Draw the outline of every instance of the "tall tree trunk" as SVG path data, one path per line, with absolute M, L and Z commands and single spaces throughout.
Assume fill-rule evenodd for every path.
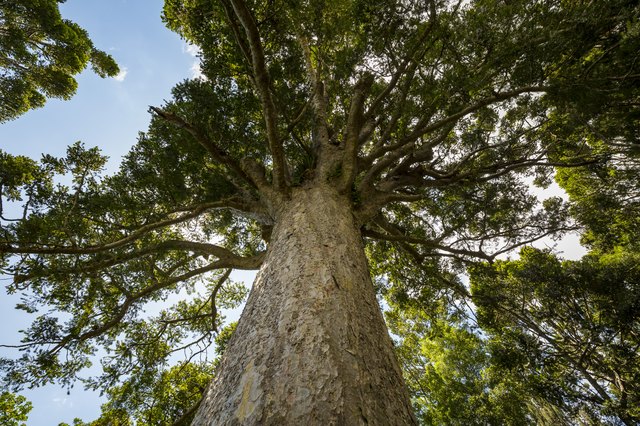
M 348 200 L 327 187 L 295 188 L 290 199 L 278 214 L 266 259 L 258 274 L 245 308 L 215 377 L 206 394 L 192 425 L 409 425 L 416 424 L 402 377 L 371 281 L 360 235 Z

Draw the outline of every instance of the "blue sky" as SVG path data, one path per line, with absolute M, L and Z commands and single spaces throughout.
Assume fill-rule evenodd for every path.
M 80 140 L 88 146 L 99 146 L 111 159 L 108 166 L 111 171 L 116 170 L 120 159 L 136 141 L 138 131 L 146 130 L 149 120 L 148 105 L 161 105 L 164 99 L 170 99 L 170 89 L 180 81 L 193 75 L 195 59 L 193 51 L 175 34 L 165 28 L 160 18 L 163 0 L 69 0 L 61 6 L 62 16 L 76 22 L 88 31 L 96 47 L 113 55 L 122 71 L 118 78 L 102 79 L 88 71 L 78 77 L 78 93 L 69 101 L 49 100 L 44 108 L 30 112 L 16 120 L 0 125 L 0 149 L 10 153 L 26 155 L 38 159 L 42 154 L 63 155 L 68 145 Z M 79 384 L 67 395 L 66 390 L 56 386 L 48 386 L 23 393 L 34 405 L 28 422 L 28 426 L 49 426 L 64 422 L 71 423 L 75 416 L 87 421 L 97 418 L 101 402 L 97 394 L 84 391 Z M 0 295 L 0 317 L 4 325 L 0 329 L 0 344 L 15 344 L 19 341 L 18 329 L 27 327 L 30 319 L 26 314 L 12 310 L 17 300 L 9 297 L 2 291 Z

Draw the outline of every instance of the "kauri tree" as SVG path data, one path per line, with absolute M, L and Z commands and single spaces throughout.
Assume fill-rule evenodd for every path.
M 193 424 L 416 424 L 409 397 L 376 297 L 376 290 L 408 298 L 442 289 L 463 294 L 468 290 L 454 277 L 470 260 L 490 260 L 521 245 L 574 227 L 560 198 L 539 202 L 529 191 L 529 181 L 547 182 L 554 168 L 599 164 L 633 148 L 632 129 L 610 123 L 636 117 L 640 61 L 633 60 L 638 48 L 638 4 L 634 1 L 532 1 L 276 0 L 265 2 L 242 0 L 166 0 L 163 17 L 170 28 L 201 48 L 203 78 L 179 83 L 166 105 L 151 108 L 152 122 L 114 176 L 101 176 L 104 159 L 97 150 L 74 144 L 64 159 L 45 156 L 40 163 L 3 153 L 2 162 L 14 172 L 2 174 L 2 197 L 22 206 L 17 217 L 3 216 L 0 250 L 3 271 L 15 277 L 8 289 L 24 294 L 20 308 L 38 315 L 20 343 L 21 358 L 1 360 L 6 379 L 14 387 L 52 382 L 72 384 L 99 349 L 104 375 L 84 381 L 93 388 L 113 388 L 121 378 L 154 376 L 174 351 L 187 352 L 188 360 L 204 353 L 220 329 L 219 303 L 234 304 L 245 295 L 241 287 L 228 281 L 231 269 L 260 269 L 241 317 L 194 418 Z M 154 314 L 144 308 L 156 300 L 171 305 Z

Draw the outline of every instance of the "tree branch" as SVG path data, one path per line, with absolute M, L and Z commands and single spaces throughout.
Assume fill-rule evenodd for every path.
M 408 165 L 412 164 L 419 160 L 431 159 L 430 154 L 434 148 L 445 140 L 448 136 L 454 125 L 450 125 L 438 136 L 423 145 L 416 151 L 415 141 L 413 141 L 390 152 L 371 167 L 363 178 L 359 186 L 362 191 L 372 187 L 374 179 L 378 177 L 385 169 L 391 166 L 400 159 L 413 153 L 413 157 L 416 161 L 408 163 Z
M 458 249 L 438 244 L 433 241 L 428 240 L 404 235 L 400 233 L 394 234 L 388 234 L 382 233 L 368 229 L 363 231 L 363 235 L 370 238 L 403 243 L 416 244 L 432 250 L 436 250 L 440 251 L 430 255 L 437 255 L 441 256 L 446 255 L 441 252 L 449 253 L 452 255 L 456 255 L 467 256 L 482 259 L 487 261 L 492 260 L 492 256 L 480 251 L 476 251 L 464 249 Z M 424 259 L 426 255 L 419 255 L 420 259 Z
M 84 247 L 60 246 L 48 247 L 45 245 L 17 247 L 4 243 L 0 245 L 0 253 L 25 254 L 92 254 L 122 247 L 140 238 L 151 231 L 180 223 L 194 218 L 211 209 L 222 208 L 228 207 L 228 201 L 221 201 L 217 202 L 204 203 L 194 207 L 191 211 L 174 218 L 170 218 L 145 225 L 139 227 L 128 235 L 115 241 L 109 243 Z
M 411 144 L 424 135 L 443 128 L 446 126 L 453 128 L 458 120 L 486 106 L 516 97 L 524 93 L 529 93 L 544 92 L 548 90 L 549 86 L 527 86 L 502 93 L 496 93 L 492 96 L 480 100 L 466 107 L 455 113 L 442 118 L 430 124 L 427 117 L 423 117 L 416 125 L 411 133 L 392 145 L 382 146 L 375 150 L 364 159 L 366 163 L 370 164 L 376 159 L 381 157 L 389 152 L 392 154 L 397 151 L 407 151 L 404 147 Z
M 241 50 L 243 55 L 246 60 L 248 64 L 251 68 L 252 62 L 251 52 L 246 40 L 242 36 L 241 31 L 235 18 L 235 14 L 231 5 L 228 0 L 221 0 L 221 3 L 224 9 L 224 11 L 237 43 Z M 254 83 L 255 85 L 255 79 L 251 76 Z
M 192 135 L 197 142 L 208 151 L 215 160 L 220 164 L 225 166 L 242 179 L 252 187 L 261 190 L 257 183 L 252 180 L 245 172 L 237 161 L 231 157 L 194 126 L 174 113 L 152 106 L 150 106 L 150 110 L 157 115 L 167 121 L 185 130 Z
M 366 74 L 359 80 L 354 89 L 349 112 L 347 119 L 342 169 L 342 174 L 341 191 L 344 192 L 350 190 L 355 178 L 357 171 L 357 157 L 359 145 L 359 137 L 364 123 L 363 108 L 366 97 L 375 79 L 372 74 Z
M 55 347 L 48 351 L 51 356 L 60 351 L 68 343 L 72 341 L 82 342 L 99 336 L 120 324 L 122 320 L 134 303 L 143 298 L 157 291 L 175 284 L 216 269 L 220 269 L 229 267 L 228 263 L 224 261 L 217 261 L 203 267 L 198 268 L 176 277 L 154 283 L 154 284 L 128 296 L 123 304 L 115 311 L 115 315 L 110 319 L 102 324 L 92 329 L 80 334 L 69 334 L 64 337 L 57 343 Z M 33 342 L 32 345 L 38 345 L 40 342 Z
M 395 88 L 403 75 L 411 63 L 416 63 L 415 58 L 413 57 L 420 47 L 424 47 L 424 43 L 436 23 L 436 6 L 434 0 L 429 0 L 429 22 L 426 26 L 421 34 L 416 41 L 413 48 L 408 50 L 402 62 L 383 91 L 375 98 L 367 112 L 363 115 L 367 118 L 371 117 L 377 110 L 387 97 Z
M 251 13 L 243 0 L 231 0 L 231 4 L 236 15 L 240 23 L 244 29 L 251 54 L 251 61 L 254 73 L 256 87 L 262 104 L 269 148 L 272 155 L 273 167 L 274 173 L 273 180 L 275 188 L 283 192 L 287 184 L 286 179 L 286 160 L 282 143 L 278 135 L 277 124 L 276 108 L 272 98 L 270 78 L 266 65 L 262 43 L 256 23 Z

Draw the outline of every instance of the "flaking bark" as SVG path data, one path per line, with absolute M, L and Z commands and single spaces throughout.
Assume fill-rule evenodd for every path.
M 402 425 L 415 424 L 408 396 L 386 327 L 377 302 L 369 273 L 359 230 L 352 214 L 348 199 L 331 187 L 295 188 L 292 197 L 278 212 L 269 250 L 254 284 L 251 294 L 215 379 L 207 391 L 193 425 Z

